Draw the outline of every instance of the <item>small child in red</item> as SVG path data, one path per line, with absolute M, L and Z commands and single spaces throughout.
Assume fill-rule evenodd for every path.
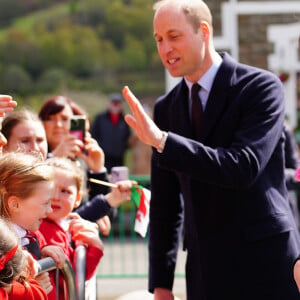
M 63 250 L 56 246 L 51 245 L 47 245 L 42 235 L 38 231 L 42 219 L 46 217 L 48 212 L 52 211 L 51 206 L 51 200 L 54 190 L 54 175 L 53 168 L 36 156 L 19 152 L 14 153 L 10 152 L 2 155 L 0 159 L 0 217 L 12 224 L 12 228 L 19 238 L 19 242 L 23 248 L 28 250 L 34 259 L 39 259 L 43 257 L 52 257 L 59 268 L 63 266 L 66 258 Z M 47 294 L 52 290 L 54 282 L 51 282 L 48 272 L 44 272 L 33 277 L 41 286 Z
M 77 164 L 69 159 L 55 157 L 48 159 L 48 163 L 54 167 L 55 175 L 55 191 L 51 203 L 52 210 L 43 221 L 40 227 L 40 231 L 43 235 L 48 245 L 56 245 L 61 247 L 68 258 L 74 269 L 75 266 L 75 251 L 71 243 L 83 243 L 86 247 L 86 280 L 90 279 L 95 273 L 99 262 L 103 254 L 103 245 L 99 235 L 98 227 L 96 224 L 81 218 L 76 214 L 72 213 L 73 209 L 79 206 L 82 196 L 83 171 Z M 66 299 L 65 294 L 63 281 L 60 275 L 59 290 L 59 299 Z M 56 299 L 55 291 L 52 291 L 48 296 L 49 299 Z
M 4 220 L 0 219 L 0 299 L 3 300 L 10 299 L 19 300 L 42 300 L 47 299 L 46 293 L 38 283 L 32 278 L 36 271 L 33 267 L 34 265 L 32 257 L 18 245 L 17 235 L 12 231 Z
M 51 203 L 52 210 L 43 221 L 40 227 L 40 231 L 44 236 L 48 245 L 56 245 L 61 247 L 72 264 L 75 268 L 74 255 L 75 249 L 71 246 L 71 242 L 80 243 L 86 246 L 86 280 L 89 280 L 96 272 L 98 264 L 103 254 L 103 245 L 99 235 L 98 227 L 95 223 L 82 219 L 77 213 L 71 213 L 74 208 L 78 207 L 81 201 L 82 196 L 83 170 L 74 161 L 64 158 L 53 157 L 48 160 L 49 165 L 54 166 L 55 176 L 55 191 Z M 137 182 L 133 181 L 127 180 L 122 182 L 117 183 L 117 187 L 112 189 L 113 190 L 104 197 L 111 197 L 118 200 L 126 199 L 130 199 L 131 193 L 130 189 Z M 59 299 L 65 299 L 62 281 L 60 279 L 60 290 Z M 50 300 L 55 299 L 53 290 L 48 296 Z

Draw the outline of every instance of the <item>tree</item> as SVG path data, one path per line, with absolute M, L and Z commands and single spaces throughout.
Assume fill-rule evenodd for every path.
M 25 95 L 30 91 L 32 82 L 30 77 L 28 73 L 21 67 L 17 65 L 11 65 L 6 68 L 6 69 L 3 75 L 2 76 L 1 91 L 5 93 L 12 94 L 18 94 Z

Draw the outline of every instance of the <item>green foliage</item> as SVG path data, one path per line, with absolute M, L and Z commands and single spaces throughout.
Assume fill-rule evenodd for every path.
M 11 65 L 6 68 L 6 69 L 4 73 L 1 77 L 2 77 L 1 82 L 1 91 L 8 94 L 15 93 L 23 95 L 28 93 L 28 92 L 31 88 L 32 81 L 31 80 L 30 76 L 21 66 L 17 65 Z
M 57 89 L 62 87 L 66 85 L 67 81 L 67 76 L 66 72 L 62 69 L 58 68 L 49 68 L 40 76 L 38 80 L 37 85 L 38 92 L 47 93 L 51 93 L 56 91 Z
M 95 90 L 100 92 L 109 93 L 113 91 L 120 91 L 125 84 L 133 86 L 142 94 L 159 94 L 163 92 L 164 71 L 157 54 L 155 43 L 152 36 L 152 1 L 146 0 L 76 0 L 70 1 L 58 0 L 54 1 L 46 0 L 2 0 L 0 4 L 0 15 L 9 8 L 15 7 L 15 13 L 11 13 L 5 20 L 5 24 L 12 24 L 0 31 L 0 62 L 6 74 L 1 76 L 0 86 L 3 92 L 17 93 L 19 95 L 30 95 L 48 92 L 54 92 L 63 88 L 79 90 Z M 20 15 L 25 15 L 18 18 L 14 18 Z M 155 76 L 150 74 L 155 72 Z
M 129 35 L 126 35 L 124 44 L 123 53 L 123 57 L 122 64 L 125 68 L 125 70 L 128 69 L 142 70 L 146 68 L 147 66 L 147 61 L 146 52 L 142 43 L 134 37 Z

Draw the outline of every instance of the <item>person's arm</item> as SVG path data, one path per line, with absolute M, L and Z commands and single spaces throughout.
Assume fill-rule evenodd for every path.
M 130 180 L 123 180 L 116 183 L 117 187 L 111 189 L 111 191 L 105 195 L 100 194 L 95 197 L 89 201 L 85 203 L 76 209 L 76 214 L 77 213 L 84 219 L 91 221 L 95 221 L 99 219 L 108 214 L 111 207 L 118 207 L 125 201 L 129 201 L 130 199 L 131 192 L 130 190 L 133 185 L 137 184 L 137 182 Z
M 23 284 L 15 281 L 12 284 L 11 290 L 9 294 L 9 299 L 21 299 L 22 296 L 24 298 L 22 299 L 31 300 L 29 299 L 36 300 L 43 300 L 48 299 L 47 294 L 48 289 L 44 290 L 39 284 L 36 280 L 30 279 Z
M 220 145 L 229 145 L 220 147 L 213 147 L 172 132 L 168 132 L 168 136 L 165 142 L 162 153 L 158 154 L 154 150 L 154 155 L 158 156 L 159 164 L 166 169 L 184 174 L 201 181 L 219 186 L 230 188 L 243 188 L 251 186 L 257 179 L 268 163 L 282 135 L 284 115 L 284 97 L 281 83 L 278 78 L 270 73 L 249 68 L 246 78 L 239 80 L 247 80 L 247 87 L 234 95 L 239 103 L 229 103 L 235 107 L 233 111 L 229 109 L 222 114 L 222 122 L 217 122 L 218 126 L 224 124 L 223 128 L 219 129 L 215 138 L 220 141 Z M 143 142 L 157 148 L 163 139 L 163 128 L 158 126 L 145 114 L 140 103 L 126 86 L 122 92 L 130 107 L 133 115 L 126 115 L 125 120 L 137 134 Z M 167 118 L 165 109 L 153 111 L 160 114 L 157 119 Z M 228 136 L 224 128 L 226 124 L 231 127 Z M 233 118 L 237 118 L 234 112 L 238 109 L 239 119 L 234 123 Z M 236 81 L 235 88 L 244 82 Z M 214 137 L 212 132 L 210 138 Z M 221 135 L 224 129 L 224 136 Z
M 172 291 L 174 280 L 174 275 L 176 264 L 177 254 L 182 234 L 183 218 L 183 204 L 180 195 L 180 186 L 175 174 L 159 167 L 156 159 L 153 155 L 151 169 L 151 195 L 149 231 L 149 291 L 154 292 L 156 288 L 163 288 Z
M 140 140 L 145 143 L 156 148 L 160 146 L 161 141 L 163 138 L 163 133 L 155 124 L 144 110 L 141 104 L 126 85 L 123 89 L 123 95 L 127 102 L 130 107 L 132 115 L 125 115 L 125 120 L 127 123 L 134 131 Z
M 98 228 L 96 224 L 80 218 L 77 214 L 72 213 L 68 216 L 72 218 L 72 219 L 69 225 L 69 231 L 75 244 L 81 243 L 87 247 L 86 266 L 86 280 L 90 279 L 96 272 L 97 266 L 100 260 L 103 255 L 103 248 L 104 250 L 103 244 L 99 236 Z
M 84 203 L 78 208 L 74 211 L 77 213 L 84 219 L 94 222 L 106 215 L 110 212 L 111 207 L 105 198 L 104 194 L 99 194 L 91 199 L 90 201 Z

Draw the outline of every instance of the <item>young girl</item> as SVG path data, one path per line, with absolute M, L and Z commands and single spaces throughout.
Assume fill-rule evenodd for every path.
M 38 231 L 40 224 L 47 214 L 52 211 L 51 206 L 51 200 L 53 193 L 54 186 L 53 175 L 54 177 L 53 169 L 39 158 L 28 154 L 11 152 L 3 155 L 0 159 L 0 216 L 5 219 L 11 222 L 15 231 L 20 239 L 21 246 L 29 251 L 35 259 L 49 256 L 53 258 L 59 268 L 62 267 L 65 261 L 65 255 L 61 248 L 52 246 L 48 246 L 42 236 Z M 37 279 L 48 294 L 52 288 L 47 273 L 43 273 L 35 278 Z
M 35 113 L 26 109 L 21 109 L 7 114 L 3 120 L 2 125 L 2 132 L 7 141 L 3 148 L 3 152 L 15 152 L 34 153 L 40 155 L 46 160 L 48 149 L 45 130 L 41 121 Z M 95 221 L 99 220 L 98 225 L 101 219 L 105 226 L 108 218 L 106 215 L 109 214 L 112 207 L 116 207 L 121 204 L 114 201 L 108 201 L 100 194 L 108 193 L 108 188 L 100 189 L 99 185 L 92 183 L 93 186 L 89 186 L 88 193 L 89 193 L 90 201 L 86 202 L 80 206 L 77 211 L 80 216 L 90 221 Z M 89 145 L 87 149 L 96 148 L 95 152 L 100 153 L 99 147 L 93 147 L 94 143 L 88 137 L 86 141 L 86 146 Z M 106 180 L 106 176 L 103 172 L 102 177 L 94 173 L 89 175 L 89 177 L 102 180 Z M 99 226 L 102 234 L 107 227 Z M 104 156 L 103 156 L 100 161 L 104 160 Z M 108 224 L 108 231 L 110 227 L 110 224 Z
M 9 224 L 0 218 L 0 299 L 4 300 L 9 299 L 20 300 L 18 299 L 27 300 L 43 300 L 48 298 L 45 292 L 38 283 L 38 282 L 33 279 L 34 273 L 31 268 L 32 263 L 32 259 L 30 255 L 26 254 L 18 244 L 18 239 L 15 233 L 10 229 Z
M 103 245 L 100 239 L 97 227 L 95 223 L 82 219 L 77 214 L 71 213 L 80 203 L 82 195 L 82 184 L 84 176 L 82 169 L 74 162 L 65 158 L 49 158 L 48 163 L 55 168 L 55 191 L 52 200 L 52 212 L 48 212 L 48 217 L 41 223 L 40 230 L 44 236 L 48 244 L 59 245 L 63 248 L 66 255 L 74 266 L 74 249 L 71 245 L 70 236 L 73 243 L 82 242 L 86 247 L 87 252 L 86 259 L 86 280 L 90 279 L 95 273 L 99 262 L 103 254 Z M 130 199 L 130 189 L 135 182 L 131 181 L 118 182 L 118 188 L 114 188 L 110 193 L 104 196 L 108 198 L 112 197 L 117 201 L 121 199 Z M 59 299 L 64 299 L 64 292 L 60 288 L 60 295 Z M 49 299 L 53 299 L 53 292 L 49 295 Z M 59 287 L 63 287 L 62 282 Z

